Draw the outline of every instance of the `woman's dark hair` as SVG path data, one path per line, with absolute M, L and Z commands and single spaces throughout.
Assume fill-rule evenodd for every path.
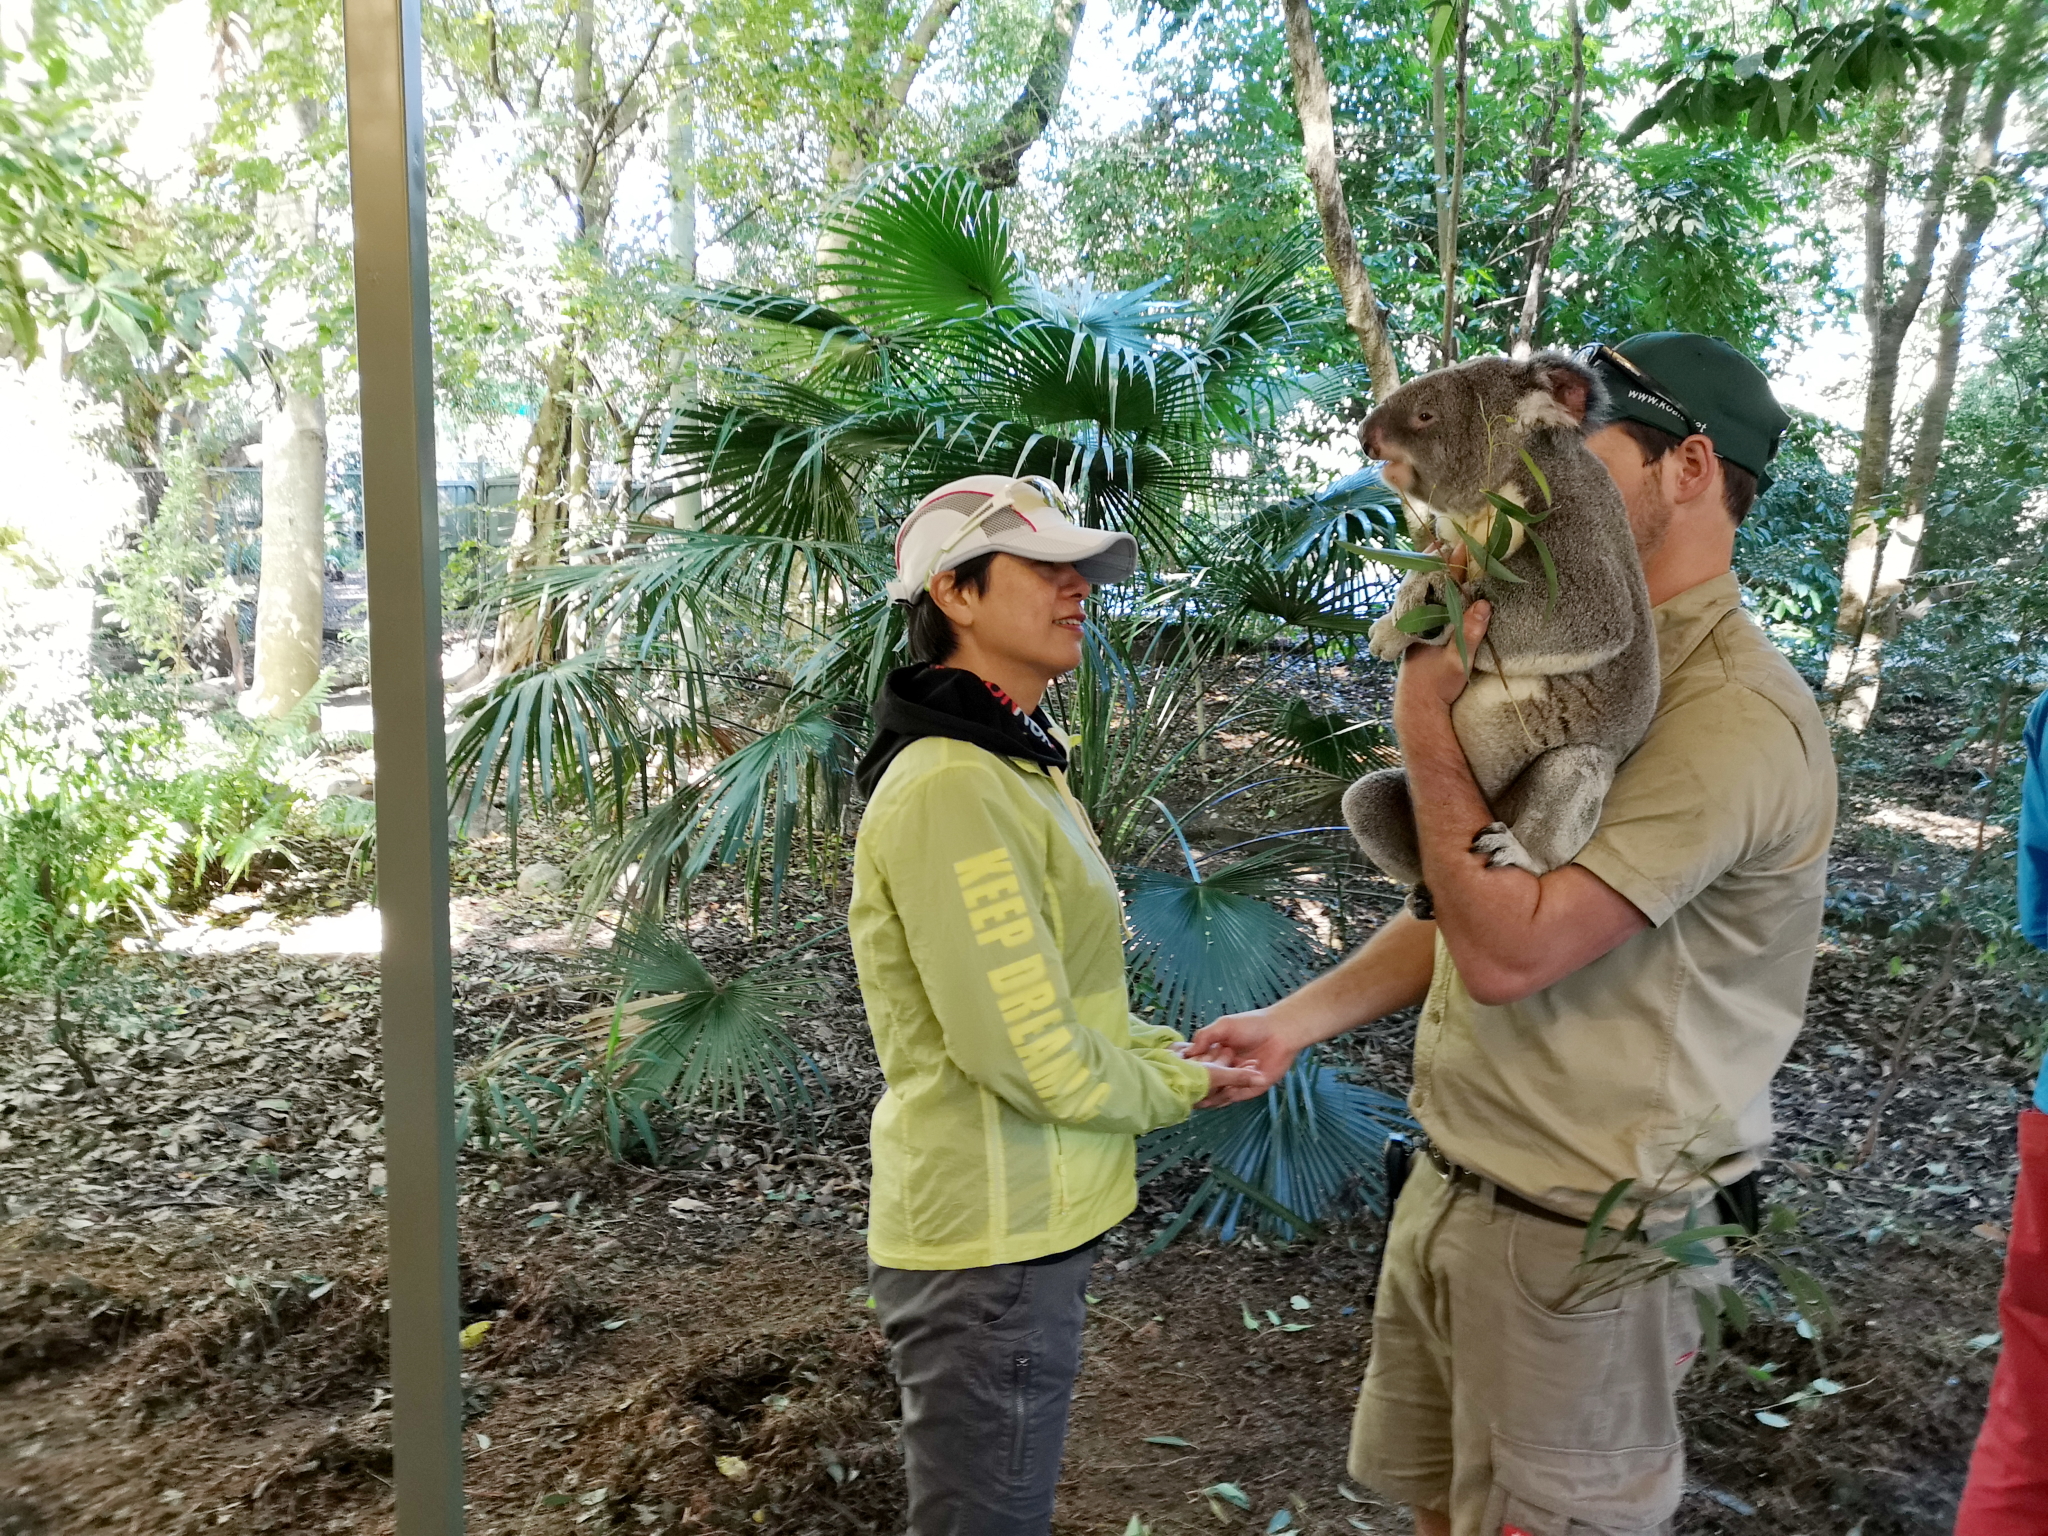
M 939 664 L 948 661 L 957 646 L 957 636 L 950 620 L 927 591 L 922 591 L 910 606 L 906 627 L 908 651 L 912 661 Z M 953 569 L 956 585 L 982 596 L 987 590 L 990 569 L 997 552 L 991 551 L 964 562 Z
M 1751 471 L 1723 457 L 1721 461 L 1724 473 L 1724 507 L 1739 528 L 1754 504 L 1757 494 L 1757 478 Z M 1679 446 L 1683 439 L 1651 425 L 1631 419 L 1622 419 L 1615 422 L 1637 445 L 1645 466 L 1658 462 Z

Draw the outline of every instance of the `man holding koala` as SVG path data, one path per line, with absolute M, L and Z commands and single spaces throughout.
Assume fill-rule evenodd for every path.
M 1614 776 L 1593 838 L 1570 863 L 1541 875 L 1473 853 L 1473 840 L 1494 818 L 1453 731 L 1451 709 L 1468 682 L 1457 645 L 1413 645 L 1403 659 L 1394 703 L 1433 921 L 1403 912 L 1340 966 L 1266 1009 L 1220 1019 L 1196 1034 L 1193 1053 L 1279 1077 L 1301 1049 L 1420 1002 L 1412 1110 L 1429 1138 L 1395 1204 L 1375 1313 L 1372 1357 L 1354 1421 L 1350 1468 L 1359 1481 L 1413 1508 L 1421 1536 L 1553 1536 L 1667 1532 L 1683 1490 L 1683 1453 L 1674 1400 L 1700 1336 L 1692 1293 L 1676 1276 L 1590 1292 L 1582 1259 L 1595 1206 L 1616 1182 L 1634 1181 L 1615 1225 L 1639 1210 L 1651 1235 L 1713 1220 L 1719 1190 L 1746 1195 L 1770 1137 L 1769 1085 L 1800 1027 L 1820 923 L 1836 784 L 1827 733 L 1808 689 L 1740 606 L 1732 548 L 1788 421 L 1760 370 L 1728 344 L 1706 336 L 1664 332 L 1581 353 L 1608 391 L 1607 420 L 1585 439 L 1619 488 L 1647 580 L 1662 680 L 1650 732 Z M 1465 651 L 1477 654 L 1489 611 L 1478 602 L 1466 614 Z

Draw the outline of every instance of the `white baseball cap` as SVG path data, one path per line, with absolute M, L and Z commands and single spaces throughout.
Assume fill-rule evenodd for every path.
M 932 576 L 990 552 L 1004 552 L 1033 560 L 1071 564 L 1093 585 L 1127 581 L 1137 566 L 1137 543 L 1129 533 L 1085 528 L 1073 522 L 1066 511 L 1064 494 L 1049 480 L 1036 476 L 976 475 L 952 481 L 925 497 L 900 527 L 895 545 L 897 575 L 885 588 L 893 601 L 911 602 L 926 589 Z

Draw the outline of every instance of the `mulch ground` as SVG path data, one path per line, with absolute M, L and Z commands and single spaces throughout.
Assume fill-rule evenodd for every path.
M 391 1530 L 374 958 L 234 947 L 246 924 L 344 915 L 367 894 L 339 854 L 312 847 L 248 902 L 190 915 L 207 942 L 137 960 L 137 1008 L 157 1023 L 99 1039 L 91 1090 L 45 1046 L 35 1009 L 16 1009 L 0 1039 L 0 1536 L 79 1532 L 375 1532 Z M 865 1112 L 878 1085 L 842 941 L 809 954 L 828 1000 L 796 1025 L 834 1086 L 833 1108 L 800 1139 L 734 1115 L 691 1122 L 661 1168 L 616 1165 L 588 1148 L 465 1154 L 462 1203 L 465 1362 L 468 1523 L 473 1532 L 892 1532 L 901 1497 L 892 1390 L 864 1290 Z M 1781 1132 L 1766 1194 L 1800 1215 L 1791 1255 L 1824 1281 L 1840 1315 L 1816 1340 L 1785 1319 L 1761 1321 L 1689 1381 L 1683 1403 L 1693 1454 L 1681 1532 L 1927 1536 L 1948 1530 L 1997 1351 L 1995 1301 L 2013 1169 L 2012 1128 L 2041 1016 L 2021 973 L 1971 957 L 1939 989 L 1934 955 L 1887 950 L 1886 928 L 1969 857 L 1977 765 L 1935 760 L 1946 723 L 1906 698 L 1848 774 L 1830 920 L 1805 1031 L 1777 1087 Z M 1145 1259 L 1178 1191 L 1164 1180 L 1104 1251 L 1055 1528 L 1064 1536 L 1266 1530 L 1402 1532 L 1407 1520 L 1343 1480 L 1343 1440 L 1370 1338 L 1365 1304 L 1379 1224 L 1367 1219 L 1294 1250 L 1184 1239 Z M 503 839 L 482 839 L 457 853 L 459 1054 L 473 1064 L 499 1042 L 550 1031 L 609 997 L 599 955 L 582 949 L 566 896 L 514 894 Z M 709 885 L 693 893 L 692 941 L 716 972 L 786 946 L 812 922 L 835 922 L 844 887 L 799 893 L 772 940 L 750 932 L 741 895 Z M 1346 1068 L 1390 1090 L 1405 1087 L 1410 1023 L 1395 1022 L 1341 1047 Z M 522 861 L 570 862 L 579 834 L 570 826 L 523 834 Z M 1340 680 L 1319 703 L 1370 707 Z M 1342 910 L 1372 912 L 1377 894 L 1362 884 Z

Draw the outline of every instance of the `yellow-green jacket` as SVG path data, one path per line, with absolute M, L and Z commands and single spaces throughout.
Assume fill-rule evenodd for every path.
M 1021 1261 L 1074 1248 L 1118 1223 L 1136 1206 L 1134 1136 L 1183 1119 L 1206 1090 L 1205 1070 L 1170 1053 L 1176 1033 L 1131 1018 L 1124 975 L 1122 908 L 1115 881 L 1057 771 L 948 738 L 925 736 L 903 749 L 877 787 L 858 836 L 849 926 L 862 994 L 888 1087 L 873 1117 L 869 1251 L 876 1264 L 904 1269 L 951 1269 Z

